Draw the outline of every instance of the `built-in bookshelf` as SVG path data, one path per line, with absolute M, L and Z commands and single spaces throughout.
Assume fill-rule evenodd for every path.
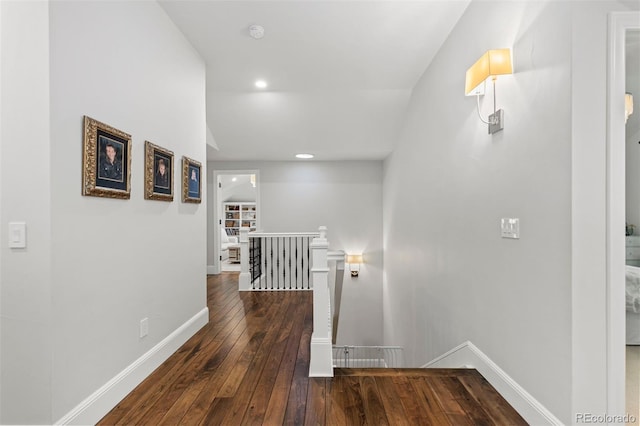
M 255 202 L 231 202 L 229 203 L 224 203 L 223 222 L 227 235 L 239 235 L 240 231 L 240 228 L 248 228 L 251 232 L 256 230 L 257 213 L 256 204 Z

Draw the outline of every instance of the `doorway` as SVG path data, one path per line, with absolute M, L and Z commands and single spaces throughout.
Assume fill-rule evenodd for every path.
M 626 341 L 626 317 L 625 294 L 626 270 L 625 266 L 626 252 L 626 241 L 622 229 L 627 214 L 626 207 L 625 171 L 626 153 L 626 129 L 624 103 L 626 88 L 626 72 L 625 68 L 627 35 L 634 31 L 640 30 L 640 14 L 636 12 L 614 12 L 609 15 L 609 37 L 607 121 L 607 161 L 606 184 L 607 193 L 606 210 L 606 227 L 607 327 L 606 331 L 607 337 L 607 412 L 616 414 L 625 412 L 625 389 L 623 385 L 626 371 L 625 361 Z
M 625 319 L 626 355 L 626 388 L 625 392 L 626 400 L 626 413 L 633 415 L 636 419 L 640 419 L 640 240 L 640 193 L 640 120 L 639 111 L 633 111 L 634 101 L 640 99 L 640 44 L 640 29 L 626 31 L 625 42 L 625 206 L 626 231 L 625 250 L 625 283 L 626 305 Z
M 214 236 L 215 258 L 216 262 L 215 266 L 217 273 L 228 271 L 240 271 L 240 247 L 239 243 L 240 229 L 248 229 L 254 231 L 260 229 L 259 188 L 259 174 L 257 170 L 221 170 L 214 172 L 214 221 L 215 225 Z

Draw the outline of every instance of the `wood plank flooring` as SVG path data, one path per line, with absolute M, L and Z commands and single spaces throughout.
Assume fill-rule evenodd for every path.
M 309 347 L 312 330 L 312 292 L 237 292 L 237 272 L 208 277 L 208 303 L 210 311 L 210 322 L 186 343 L 102 419 L 100 425 L 324 425 L 522 425 L 526 423 L 475 369 L 335 369 L 335 378 L 308 378 Z

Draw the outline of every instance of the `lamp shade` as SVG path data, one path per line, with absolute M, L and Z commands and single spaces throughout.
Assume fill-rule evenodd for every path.
M 469 94 L 479 85 L 484 82 L 487 78 L 499 75 L 512 74 L 511 54 L 509 48 L 497 49 L 487 51 L 466 71 L 465 94 Z
M 633 112 L 633 97 L 631 93 L 625 93 L 625 122 Z
M 347 255 L 347 259 L 346 263 L 351 264 L 359 264 L 363 263 L 363 260 L 362 255 Z

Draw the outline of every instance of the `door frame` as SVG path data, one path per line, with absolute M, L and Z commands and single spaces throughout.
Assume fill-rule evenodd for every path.
M 625 312 L 625 238 L 622 230 L 625 223 L 625 139 L 624 105 L 625 81 L 625 57 L 626 33 L 630 30 L 640 29 L 640 12 L 611 12 L 609 16 L 608 65 L 607 92 L 607 178 L 606 235 L 607 317 L 607 411 L 611 414 L 625 413 Z
M 213 222 L 214 226 L 213 233 L 213 243 L 214 263 L 210 269 L 210 273 L 217 274 L 221 273 L 220 251 L 221 253 L 220 228 L 222 218 L 221 211 L 221 202 L 219 199 L 219 189 L 218 182 L 219 176 L 226 175 L 249 175 L 254 174 L 256 177 L 256 209 L 257 213 L 256 226 L 257 231 L 261 229 L 260 198 L 260 177 L 259 170 L 255 169 L 249 170 L 214 170 L 213 175 Z

